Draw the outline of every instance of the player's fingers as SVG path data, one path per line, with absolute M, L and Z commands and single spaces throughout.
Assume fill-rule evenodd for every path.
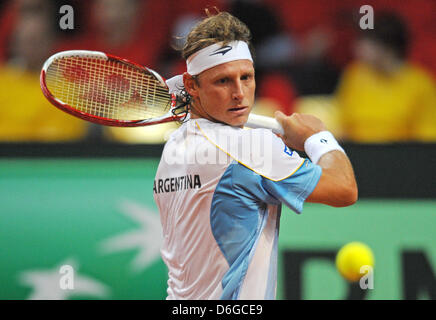
M 289 117 L 287 117 L 284 113 L 280 111 L 276 111 L 275 114 L 275 119 L 277 120 L 284 130 L 285 131 L 289 124 Z
M 275 118 L 282 126 L 284 119 L 285 121 L 286 117 L 285 114 L 280 111 L 276 110 L 274 116 L 275 114 Z
M 286 145 L 290 146 L 289 135 L 289 129 L 291 125 L 291 117 L 286 116 L 285 114 L 280 111 L 276 111 L 275 113 L 275 117 L 276 119 L 282 127 L 283 129 L 283 134 L 278 135 L 283 141 Z

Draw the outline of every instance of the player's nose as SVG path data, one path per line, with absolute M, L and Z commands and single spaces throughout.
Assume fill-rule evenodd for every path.
M 240 79 L 237 79 L 235 82 L 235 84 L 232 93 L 232 99 L 238 101 L 243 100 L 244 96 L 243 87 L 242 83 Z

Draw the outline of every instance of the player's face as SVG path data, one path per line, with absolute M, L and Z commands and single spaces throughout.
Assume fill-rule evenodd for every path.
M 238 60 L 225 63 L 204 71 L 198 76 L 197 81 L 191 94 L 194 98 L 193 115 L 206 118 L 213 121 L 219 121 L 234 126 L 242 127 L 247 122 L 248 116 L 254 104 L 255 88 L 255 74 L 253 64 L 250 60 Z

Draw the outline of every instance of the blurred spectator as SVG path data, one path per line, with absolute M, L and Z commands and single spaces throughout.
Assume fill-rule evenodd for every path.
M 256 103 L 254 107 L 254 112 L 272 116 L 275 110 L 280 110 L 286 114 L 291 114 L 294 110 L 294 103 L 296 92 L 293 82 L 283 67 L 288 66 L 290 62 L 294 61 L 299 50 L 298 45 L 290 35 L 285 32 L 281 23 L 277 15 L 270 6 L 259 0 L 231 0 L 229 3 L 229 11 L 247 25 L 252 34 L 252 41 L 255 51 L 256 81 L 257 82 Z
M 170 27 L 170 34 L 168 38 L 168 43 L 169 45 L 162 54 L 162 59 L 159 64 L 158 69 L 164 77 L 169 78 L 175 75 L 180 74 L 186 71 L 186 62 L 182 59 L 178 50 L 182 48 L 186 37 L 193 26 L 205 16 L 205 9 L 208 9 L 214 12 L 215 8 L 222 11 L 227 9 L 226 1 L 222 0 L 186 0 L 182 1 L 176 0 L 167 0 L 167 9 L 171 14 L 171 16 L 167 23 Z
M 16 17 L 18 4 L 14 1 L 11 0 L 6 3 L 3 3 L 2 8 L 0 12 L 0 63 L 2 63 L 6 60 L 8 47 L 9 37 L 13 30 Z
M 57 50 L 69 50 L 76 49 L 93 50 L 107 52 L 154 69 L 160 73 L 162 72 L 159 68 L 160 62 L 163 58 L 162 52 L 169 44 L 170 17 L 172 8 L 168 8 L 168 1 L 142 0 L 96 0 L 83 3 L 83 10 L 86 15 L 82 33 L 72 39 L 68 39 L 59 46 Z M 172 123 L 151 127 L 129 128 L 105 127 L 92 124 L 93 134 L 97 136 L 100 131 L 101 138 L 127 143 L 162 143 L 169 130 L 174 130 L 176 124 Z
M 332 0 L 328 1 L 320 0 L 313 0 L 309 1 L 303 0 L 264 0 L 264 3 L 272 8 L 277 15 L 284 33 L 288 35 L 292 40 L 294 52 L 286 64 L 282 65 L 281 69 L 286 72 L 293 84 L 298 96 L 328 94 L 333 93 L 338 81 L 340 69 L 335 60 L 331 59 L 330 53 L 337 40 L 337 30 L 333 27 L 342 20 L 335 19 L 340 9 L 337 5 L 339 0 Z M 340 48 L 345 48 L 344 42 Z
M 95 0 L 81 3 L 79 7 L 84 14 L 82 32 L 75 37 L 68 39 L 58 46 L 58 50 L 80 49 L 101 51 L 113 54 L 133 61 L 140 64 L 155 68 L 161 58 L 162 50 L 168 46 L 170 13 L 164 1 L 142 0 Z
M 16 18 L 12 35 L 8 44 L 8 62 L 0 67 L 0 141 L 69 141 L 85 138 L 87 123 L 68 115 L 52 106 L 44 97 L 39 86 L 39 75 L 43 62 L 52 54 L 56 39 L 55 32 L 52 27 L 53 15 L 53 8 L 48 0 L 18 0 L 13 3 L 16 7 Z
M 348 66 L 344 72 L 337 93 L 340 121 L 344 135 L 343 139 L 365 143 L 374 143 L 404 141 L 436 141 L 436 85 L 430 74 L 425 70 L 407 61 L 409 46 L 409 33 L 402 18 L 394 14 L 387 12 L 376 15 L 374 29 L 363 30 L 355 44 L 355 61 Z

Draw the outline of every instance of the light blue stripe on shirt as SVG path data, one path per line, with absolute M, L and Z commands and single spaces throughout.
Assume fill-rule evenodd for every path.
M 307 160 L 292 176 L 280 181 L 272 181 L 255 173 L 251 170 L 235 161 L 230 164 L 219 181 L 212 199 L 210 218 L 212 233 L 229 265 L 229 269 L 224 276 L 222 281 L 223 291 L 221 299 L 237 299 L 244 278 L 259 238 L 265 225 L 268 215 L 267 208 L 268 204 L 278 205 L 282 202 L 298 213 L 302 210 L 304 200 L 314 189 L 321 175 L 321 168 Z M 273 273 L 277 266 L 277 253 L 272 251 L 270 269 L 271 281 L 275 282 Z M 266 296 L 271 297 L 271 284 L 269 284 Z M 272 250 L 276 250 L 277 242 Z

